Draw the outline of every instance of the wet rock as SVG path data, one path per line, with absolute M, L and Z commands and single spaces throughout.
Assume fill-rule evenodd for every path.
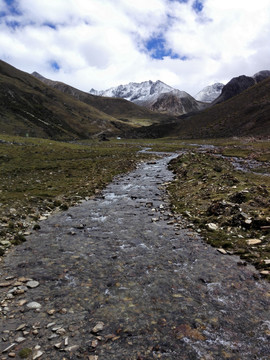
M 33 359 L 34 360 L 40 358 L 43 354 L 44 353 L 40 350 L 36 350 L 38 351 L 34 351 L 33 356 L 32 360 Z
M 94 335 L 95 334 L 102 331 L 104 328 L 104 323 L 102 322 L 98 322 L 95 326 L 91 331 Z
M 41 308 L 41 304 L 40 304 L 36 302 L 31 302 L 26 305 L 28 309 L 36 310 Z
M 28 281 L 26 284 L 27 287 L 31 288 L 35 288 L 39 286 L 39 282 L 34 280 L 30 280 L 32 281 Z
M 14 340 L 18 343 L 21 343 L 25 341 L 27 339 L 23 337 L 19 337 Z
M 12 349 L 16 344 L 17 343 L 14 343 L 10 345 L 1 352 L 4 353 L 5 353 Z
M 228 254 L 227 253 L 227 251 L 226 250 L 222 248 L 218 248 L 218 250 L 217 248 L 218 252 L 224 255 Z
M 77 351 L 75 350 L 79 349 L 79 345 L 73 345 L 68 347 L 64 350 L 68 352 Z
M 8 287 L 12 285 L 12 283 L 8 282 L 4 282 L 6 283 L 0 283 L 0 288 Z

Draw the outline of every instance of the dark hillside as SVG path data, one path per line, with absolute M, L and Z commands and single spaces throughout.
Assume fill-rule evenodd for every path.
M 118 120 L 113 117 L 108 115 L 101 111 L 70 96 L 53 89 L 32 76 L 13 67 L 0 60 L 0 132 L 13 135 L 31 136 L 67 140 L 77 138 L 86 138 L 94 134 L 105 131 L 114 132 L 118 133 L 117 129 L 114 125 Z
M 265 137 L 270 135 L 270 77 L 244 91 L 240 94 L 220 104 L 214 106 L 192 116 L 181 117 L 172 130 L 169 130 L 167 135 L 179 136 L 183 138 L 198 138 L 244 136 L 261 136 Z

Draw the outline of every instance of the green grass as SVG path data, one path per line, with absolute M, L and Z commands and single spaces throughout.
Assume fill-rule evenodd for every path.
M 142 148 L 137 144 L 126 144 L 122 142 L 110 142 L 88 141 L 81 145 L 41 139 L 13 137 L 0 135 L 0 176 L 0 208 L 1 226 L 0 231 L 2 238 L 7 238 L 18 243 L 21 237 L 14 238 L 15 234 L 23 234 L 27 228 L 40 218 L 42 214 L 57 210 L 66 209 L 81 200 L 94 195 L 107 185 L 118 174 L 131 170 L 139 159 L 149 158 L 149 155 L 136 153 Z
M 171 168 L 175 173 L 175 179 L 168 188 L 173 211 L 189 218 L 210 244 L 238 254 L 244 259 L 251 262 L 260 269 L 267 269 L 264 259 L 270 259 L 270 239 L 269 230 L 262 230 L 261 226 L 267 225 L 270 220 L 269 196 L 270 192 L 270 177 L 235 171 L 228 159 L 217 158 L 211 153 L 216 152 L 232 156 L 242 156 L 246 158 L 268 158 L 270 143 L 247 139 L 215 139 L 207 141 L 201 140 L 196 141 L 197 144 L 211 144 L 218 147 L 201 154 L 193 141 L 185 141 L 177 139 L 159 139 L 113 140 L 102 142 L 95 140 L 83 140 L 78 143 L 58 142 L 44 139 L 13 137 L 1 135 L 0 140 L 0 196 L 1 238 L 6 239 L 15 244 L 25 241 L 24 234 L 28 229 L 38 230 L 39 226 L 37 222 L 43 214 L 66 210 L 84 199 L 95 195 L 111 181 L 115 175 L 131 170 L 140 159 L 149 159 L 150 155 L 137 153 L 141 148 L 150 148 L 156 151 L 179 152 L 180 156 L 171 163 Z M 246 240 L 253 238 L 262 239 L 262 243 L 254 247 L 248 246 Z M 207 223 L 215 223 L 218 227 L 218 231 L 209 231 Z M 243 215 L 252 220 L 252 224 L 246 224 Z

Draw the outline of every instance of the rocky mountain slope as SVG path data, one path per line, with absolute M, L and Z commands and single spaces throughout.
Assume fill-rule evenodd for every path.
M 208 86 L 207 86 L 197 93 L 194 98 L 198 101 L 209 103 L 212 103 L 221 93 L 224 86 L 224 84 L 220 83 L 215 83 L 215 84 Z
M 98 109 L 103 112 L 120 120 L 126 124 L 133 126 L 150 125 L 154 123 L 158 123 L 166 121 L 170 121 L 170 117 L 166 115 L 158 114 L 152 112 L 145 108 L 123 98 L 119 97 L 107 97 L 102 96 L 94 95 L 84 92 L 64 83 L 56 81 L 51 80 L 44 77 L 36 72 L 31 74 L 37 78 L 45 84 L 66 94 L 71 95 L 77 99 Z
M 217 104 L 225 101 L 239 94 L 250 87 L 264 80 L 269 77 L 270 77 L 270 71 L 266 70 L 257 73 L 251 77 L 250 77 L 243 75 L 236 77 L 232 79 L 223 87 L 222 92 L 219 97 L 214 100 L 213 104 Z
M 150 80 L 140 83 L 134 83 L 132 82 L 126 85 L 122 85 L 102 91 L 97 91 L 93 89 L 90 90 L 90 94 L 108 97 L 116 97 L 125 99 L 154 111 L 174 115 L 180 115 L 200 110 L 205 107 L 205 105 L 195 100 L 192 96 L 185 92 L 175 89 L 159 80 L 155 82 Z

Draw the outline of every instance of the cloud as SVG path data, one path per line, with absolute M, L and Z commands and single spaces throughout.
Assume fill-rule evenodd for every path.
M 132 81 L 155 80 L 159 79 L 172 86 L 188 92 L 193 95 L 203 87 L 217 81 L 227 82 L 234 76 L 244 74 L 251 75 L 262 69 L 270 69 L 269 58 L 270 53 L 268 42 L 270 31 L 270 4 L 268 0 L 253 1 L 239 0 L 142 0 L 133 1 L 125 0 L 59 0 L 55 1 L 33 0 L 0 0 L 0 58 L 25 71 L 37 71 L 46 77 L 65 82 L 86 91 L 92 88 L 103 89 Z

